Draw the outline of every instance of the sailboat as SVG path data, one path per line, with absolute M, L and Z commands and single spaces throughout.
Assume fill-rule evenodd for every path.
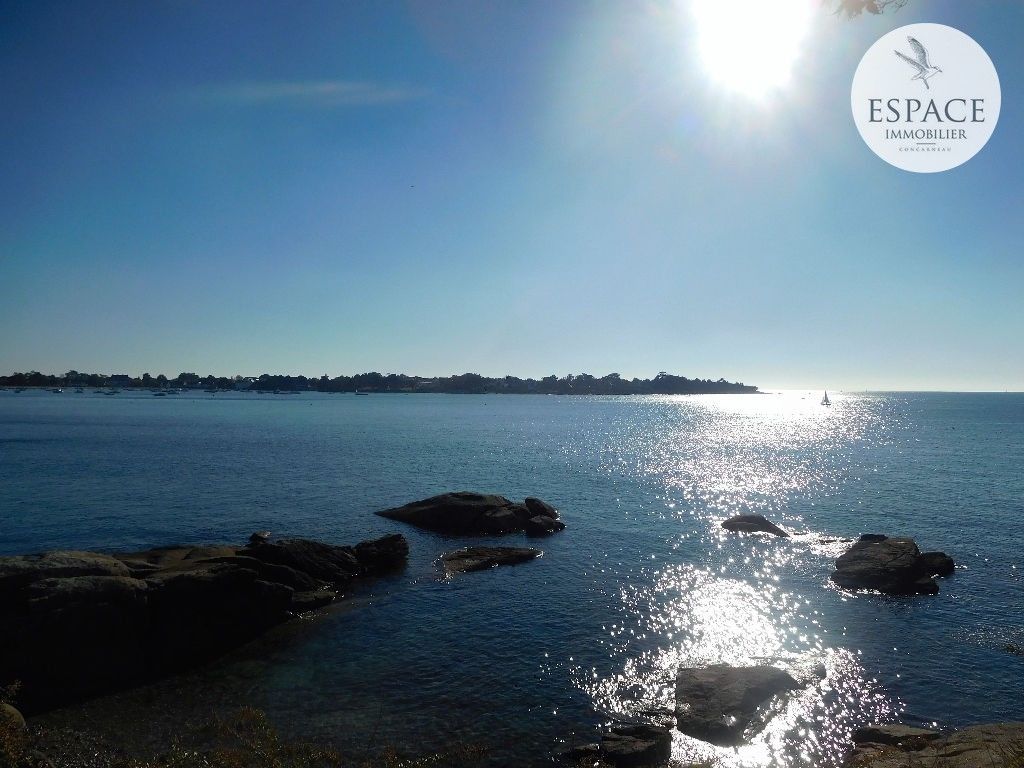
M 826 390 L 824 393 L 824 396 L 821 402 L 821 405 L 826 406 L 830 406 L 831 404 Z

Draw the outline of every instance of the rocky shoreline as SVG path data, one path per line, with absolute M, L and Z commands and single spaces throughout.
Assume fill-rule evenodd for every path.
M 127 554 L 66 551 L 0 558 L 0 659 L 0 683 L 20 681 L 19 707 L 29 714 L 50 709 L 205 663 L 295 616 L 333 602 L 355 580 L 402 568 L 409 552 L 405 537 L 396 534 L 350 546 L 336 546 L 303 539 L 270 540 L 257 534 L 247 546 L 163 547 Z
M 402 569 L 408 559 L 409 544 L 399 533 L 345 547 L 304 539 L 274 539 L 266 532 L 254 534 L 245 546 L 160 547 L 135 553 L 57 552 L 0 558 L 0 625 L 0 685 L 20 680 L 19 708 L 30 715 L 202 665 L 295 617 L 338 600 L 358 580 Z M 561 751 L 555 760 L 575 765 L 664 766 L 670 760 L 673 731 L 718 746 L 741 746 L 763 730 L 788 697 L 808 685 L 782 668 L 766 663 L 756 666 L 715 665 L 681 668 L 675 674 L 675 709 L 654 713 L 646 721 L 610 724 L 595 742 Z M 887 768 L 933 763 L 966 768 L 1008 753 L 1024 758 L 1024 723 L 1001 723 L 946 733 L 893 724 L 869 726 L 856 731 L 846 765 Z M 376 513 L 383 517 L 451 536 L 547 535 L 565 528 L 555 507 L 531 496 L 520 503 L 495 495 L 457 491 Z M 906 597 L 938 593 L 935 577 L 954 573 L 953 559 L 941 552 L 921 552 L 913 539 L 865 533 L 838 558 L 828 579 L 840 589 Z M 438 564 L 448 576 L 531 561 L 543 553 L 532 547 L 468 546 L 444 554 Z M 726 532 L 790 538 L 790 534 L 760 515 L 739 515 L 721 523 Z M 4 702 L 0 711 L 0 725 L 23 730 L 22 713 Z

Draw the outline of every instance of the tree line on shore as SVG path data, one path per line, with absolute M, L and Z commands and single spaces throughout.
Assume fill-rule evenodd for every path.
M 623 378 L 616 372 L 601 377 L 585 374 L 552 375 L 539 379 L 512 377 L 486 377 L 473 372 L 445 377 L 427 377 L 371 372 L 351 376 L 315 377 L 263 374 L 257 377 L 200 375 L 184 372 L 173 378 L 161 374 L 154 377 L 147 373 L 135 377 L 76 372 L 72 370 L 62 375 L 47 375 L 35 371 L 0 377 L 0 386 L 31 387 L 95 387 L 158 388 L 279 391 L 360 392 L 428 392 L 462 394 L 504 393 L 577 395 L 694 394 L 753 393 L 758 391 L 756 386 L 726 381 L 683 377 L 662 372 L 650 379 Z

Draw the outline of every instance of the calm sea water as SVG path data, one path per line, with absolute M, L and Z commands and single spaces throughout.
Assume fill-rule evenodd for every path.
M 834 765 L 855 726 L 886 719 L 953 725 L 1024 717 L 1024 659 L 1002 650 L 1007 643 L 1024 644 L 1024 554 L 1024 394 L 835 394 L 833 408 L 822 408 L 817 393 L 691 397 L 608 398 L 412 395 L 117 395 L 0 391 L 0 554 L 59 548 L 131 549 L 160 544 L 243 541 L 256 529 L 346 543 L 399 530 L 411 540 L 409 569 L 366 590 L 344 610 L 287 630 L 257 653 L 243 654 L 191 678 L 187 708 L 255 703 L 287 733 L 355 747 L 386 743 L 421 751 L 460 737 L 489 744 L 500 761 L 543 754 L 559 738 L 589 738 L 598 723 L 672 702 L 672 673 L 679 665 L 770 660 L 814 680 L 749 747 L 723 751 L 679 735 L 674 746 L 680 758 L 721 757 L 727 765 Z M 458 488 L 545 498 L 560 509 L 569 529 L 540 543 L 545 556 L 536 562 L 446 581 L 438 575 L 437 555 L 470 542 L 426 534 L 374 516 L 371 511 Z M 848 545 L 827 540 L 866 532 L 913 535 L 922 547 L 950 552 L 959 568 L 935 597 L 900 599 L 840 593 L 827 582 L 833 559 Z M 761 512 L 798 535 L 786 540 L 725 535 L 717 523 L 738 512 Z M 156 688 L 134 702 L 152 729 L 174 717 L 181 691 Z M 102 725 L 104 701 L 84 712 Z

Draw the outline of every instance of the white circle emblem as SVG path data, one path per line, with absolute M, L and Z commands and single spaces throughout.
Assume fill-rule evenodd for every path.
M 883 160 L 903 170 L 922 173 L 945 171 L 961 165 L 981 150 L 992 134 L 999 117 L 1001 98 L 999 79 L 991 59 L 977 42 L 959 30 L 942 24 L 919 23 L 903 26 L 884 35 L 870 47 L 863 57 L 854 76 L 851 92 L 851 105 L 856 126 L 867 145 Z

